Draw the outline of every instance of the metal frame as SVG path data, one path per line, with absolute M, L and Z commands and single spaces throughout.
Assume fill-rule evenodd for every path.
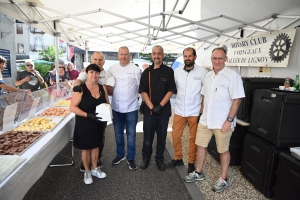
M 12 0 L 7 0 L 7 3 L 0 3 L 0 4 L 12 4 L 28 21 L 33 27 L 36 24 L 43 24 L 50 29 L 55 37 L 63 37 L 66 41 L 72 45 L 77 46 L 83 49 L 87 49 L 85 41 L 89 40 L 90 44 L 89 48 L 96 47 L 98 41 L 103 43 L 102 46 L 110 46 L 115 43 L 122 44 L 129 40 L 133 42 L 132 47 L 138 45 L 142 46 L 142 51 L 150 48 L 154 45 L 164 42 L 168 42 L 172 44 L 175 49 L 180 48 L 184 48 L 189 45 L 208 45 L 206 48 L 212 45 L 218 45 L 217 41 L 219 37 L 224 37 L 228 39 L 240 39 L 237 35 L 242 29 L 247 30 L 253 30 L 253 32 L 244 37 L 249 37 L 258 31 L 269 32 L 276 31 L 264 27 L 268 24 L 277 19 L 282 18 L 291 20 L 286 25 L 282 26 L 279 30 L 284 28 L 300 20 L 300 16 L 273 15 L 262 19 L 251 22 L 244 21 L 225 15 L 221 15 L 197 21 L 190 20 L 180 16 L 188 5 L 190 1 L 186 0 L 181 9 L 177 9 L 179 0 L 175 1 L 173 8 L 169 11 L 165 10 L 166 0 L 163 0 L 162 8 L 162 12 L 150 15 L 151 5 L 149 0 L 149 11 L 148 15 L 135 18 L 130 18 L 101 8 L 70 14 L 53 9 L 38 5 L 34 3 L 20 4 Z M 104 24 L 100 24 L 80 18 L 83 15 L 100 12 L 121 19 L 113 23 Z M 230 22 L 235 22 L 239 24 L 222 30 L 205 24 L 221 18 Z M 92 30 L 96 28 L 110 28 L 121 31 L 120 33 L 110 34 L 105 34 Z M 127 23 L 134 23 L 140 26 L 136 29 L 130 31 L 118 26 Z M 196 30 L 199 30 L 209 34 L 208 36 L 198 38 L 188 34 Z M 84 28 L 64 21 L 69 18 L 91 26 Z M 168 27 L 172 18 L 187 22 L 178 26 Z M 190 42 L 185 42 L 173 41 L 176 34 L 180 38 L 187 38 L 191 40 Z M 151 18 L 157 17 L 163 17 L 158 25 L 150 23 Z M 25 12 L 25 8 L 29 8 L 33 16 L 40 19 L 33 19 Z M 49 17 L 42 11 L 49 11 L 60 16 Z M 181 28 L 187 27 L 195 24 L 196 27 L 192 29 L 177 31 Z M 260 26 L 256 24 L 268 20 L 268 22 Z M 168 35 L 161 36 L 160 32 L 168 33 Z M 125 35 L 130 33 L 135 37 L 129 37 Z M 140 20 L 148 19 L 148 23 L 145 23 Z M 119 37 L 123 39 L 112 40 L 114 37 Z M 142 31 L 147 31 L 147 34 L 139 33 Z M 76 27 L 71 31 L 69 27 Z M 54 22 L 53 25 L 49 22 Z M 46 30 L 41 30 L 45 32 Z
M 72 139 L 69 141 L 73 144 L 70 145 L 72 145 L 71 150 L 71 157 L 69 157 L 59 153 L 58 155 L 60 155 L 67 158 L 71 159 L 71 163 L 59 164 L 50 164 L 49 167 L 58 167 L 69 166 L 73 166 L 75 165 L 74 158 L 74 152 L 73 139 Z

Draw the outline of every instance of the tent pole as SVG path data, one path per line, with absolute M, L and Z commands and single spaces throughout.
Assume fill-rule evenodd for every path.
M 149 28 L 148 31 L 148 37 L 150 37 L 150 27 Z M 150 16 L 150 0 L 149 1 L 149 14 L 148 12 L 149 16 Z M 149 25 L 150 26 L 150 17 L 148 19 L 148 23 Z
M 88 42 L 90 41 L 86 40 L 85 43 L 85 48 L 86 58 L 86 62 L 88 62 L 88 49 L 89 51 Z
M 85 50 L 86 56 L 86 62 L 88 62 L 88 50 L 87 49 Z
M 162 16 L 163 20 L 163 25 L 162 30 L 164 31 L 166 27 L 165 26 L 165 13 L 164 15 L 165 9 L 165 0 L 163 0 L 163 12 Z
M 55 60 L 56 76 L 56 82 L 58 85 L 59 81 L 59 73 L 58 75 L 59 67 L 59 60 L 58 45 L 58 40 L 59 34 L 58 34 L 56 25 L 57 21 L 54 21 L 54 26 L 55 34 L 54 32 L 55 40 Z

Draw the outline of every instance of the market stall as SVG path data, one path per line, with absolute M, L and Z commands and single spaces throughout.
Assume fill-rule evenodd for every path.
M 75 121 L 74 114 L 68 112 L 66 100 L 65 99 L 69 97 L 71 93 L 62 83 L 52 88 L 35 92 L 30 94 L 33 100 L 29 109 L 20 111 L 16 108 L 24 108 L 23 104 L 29 104 L 22 101 L 16 102 L 14 107 L 9 110 L 10 113 L 15 113 L 14 117 L 14 122 L 10 127 L 6 122 L 6 112 L 8 112 L 6 108 L 9 104 L 2 97 L 2 108 L 4 113 L 3 122 L 1 128 L 0 136 L 2 136 L 0 140 L 1 149 L 0 162 L 0 196 L 4 199 L 22 199 L 27 192 L 31 187 L 42 175 L 52 160 L 66 145 L 73 138 L 73 133 Z M 13 94 L 21 99 L 20 94 Z M 43 95 L 36 97 L 38 93 Z M 25 120 L 21 117 L 26 115 Z

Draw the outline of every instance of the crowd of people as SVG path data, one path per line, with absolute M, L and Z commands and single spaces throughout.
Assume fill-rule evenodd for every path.
M 220 162 L 221 174 L 212 189 L 216 192 L 222 192 L 228 185 L 229 180 L 227 176 L 230 159 L 229 145 L 231 136 L 236 123 L 236 115 L 241 99 L 245 97 L 242 80 L 239 74 L 225 66 L 227 59 L 227 51 L 221 47 L 213 49 L 211 57 L 212 69 L 209 73 L 205 68 L 194 64 L 197 56 L 194 48 L 189 47 L 183 50 L 184 65 L 174 70 L 163 64 L 164 50 L 162 46 L 156 45 L 152 48 L 151 56 L 153 63 L 149 66 L 143 66 L 144 72 L 130 61 L 130 50 L 124 46 L 119 48 L 118 53 L 119 62 L 113 65 L 107 71 L 103 67 L 106 58 L 102 52 L 94 52 L 91 58 L 91 64 L 84 71 L 80 72 L 75 69 L 72 63 L 68 64 L 66 69 L 64 63 L 59 63 L 59 73 L 55 72 L 55 65 L 44 80 L 34 68 L 34 63 L 29 60 L 25 63 L 26 69 L 18 74 L 15 85 L 22 85 L 23 89 L 37 90 L 44 81 L 47 87 L 54 85 L 56 81 L 56 73 L 61 81 L 73 80 L 73 92 L 70 110 L 76 114 L 76 120 L 74 132 L 74 146 L 82 151 L 82 163 L 79 170 L 83 172 L 85 185 L 93 182 L 92 176 L 105 179 L 106 175 L 101 169 L 103 165 L 101 159 L 105 142 L 105 130 L 108 122 L 102 122 L 95 112 L 96 106 L 102 103 L 111 104 L 116 145 L 116 157 L 111 161 L 111 165 L 117 165 L 126 159 L 130 170 L 142 169 L 146 170 L 150 162 L 153 150 L 153 141 L 156 132 L 157 138 L 155 159 L 157 167 L 161 171 L 178 166 L 184 165 L 181 139 L 185 125 L 189 125 L 188 163 L 187 176 L 183 178 L 187 183 L 204 180 L 205 176 L 203 167 L 207 153 L 207 147 L 212 135 L 215 135 L 217 148 L 220 155 Z M 170 100 L 173 94 L 176 94 L 172 132 L 174 151 L 174 158 L 168 163 L 164 163 L 164 154 L 169 120 L 172 112 Z M 136 153 L 136 127 L 139 109 L 143 116 L 143 135 L 142 160 L 138 166 L 135 159 Z M 3 89 L 18 91 L 5 85 L 0 77 L 0 94 Z M 6 60 L 0 57 L 0 71 L 5 67 Z M 116 81 L 113 86 L 106 83 L 111 76 Z M 140 93 L 143 103 L 139 107 L 138 98 Z M 124 128 L 127 141 L 125 144 Z M 111 103 L 108 97 L 111 96 Z
M 69 80 L 76 80 L 80 72 L 76 69 L 74 67 L 73 63 L 68 63 L 66 66 L 63 61 L 59 61 L 59 66 L 58 68 L 59 70 L 57 74 L 56 69 L 55 65 L 51 66 L 51 70 L 43 77 L 41 76 L 40 72 L 36 70 L 34 62 L 30 59 L 25 60 L 24 67 L 25 65 L 25 70 L 18 72 L 15 82 L 15 86 L 20 87 L 18 88 L 12 86 L 6 85 L 3 80 L 2 72 L 6 67 L 7 60 L 4 57 L 0 56 L 0 96 L 3 92 L 3 90 L 10 92 L 16 92 L 26 90 L 33 92 L 40 89 L 41 84 L 45 84 L 46 88 L 50 87 L 56 84 L 56 74 L 59 76 L 59 82 L 64 82 L 70 85 Z

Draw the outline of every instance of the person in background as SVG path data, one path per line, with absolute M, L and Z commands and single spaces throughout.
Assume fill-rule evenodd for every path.
M 150 66 L 146 63 L 143 63 L 142 67 L 143 69 L 144 70 L 148 68 Z
M 19 88 L 12 87 L 8 85 L 5 84 L 3 80 L 2 73 L 3 70 L 5 69 L 7 60 L 4 57 L 0 56 L 0 95 L 4 94 L 3 93 L 3 89 L 4 90 L 12 92 L 18 92 L 23 90 L 17 89 Z
M 71 61 L 69 64 L 68 62 L 67 69 L 67 70 L 70 76 L 70 80 L 76 80 L 80 73 L 77 69 L 75 69 L 73 64 Z
M 72 98 L 71 100 L 70 111 L 75 113 L 76 115 L 74 134 L 74 147 L 82 150 L 82 159 L 84 166 L 85 171 L 84 176 L 84 180 L 85 184 L 89 184 L 93 183 L 92 176 L 105 179 L 106 175 L 97 165 L 99 151 L 99 147 L 102 141 L 103 135 L 103 127 L 104 123 L 98 120 L 101 119 L 96 116 L 96 107 L 102 103 L 108 102 L 108 96 L 106 88 L 101 85 L 97 83 L 100 75 L 100 71 L 99 67 L 95 64 L 90 64 L 86 69 L 87 81 L 79 86 L 81 90 L 80 92 L 73 92 Z M 90 159 L 92 164 L 91 172 L 90 170 Z
M 44 84 L 44 79 L 43 79 L 38 71 L 34 69 L 34 63 L 32 60 L 28 59 L 26 60 L 25 61 L 25 70 L 20 72 L 18 72 L 17 77 L 15 83 L 16 86 L 21 86 L 23 90 L 24 89 L 30 89 L 31 91 L 35 91 L 39 89 L 40 88 L 40 84 Z
M 184 165 L 182 158 L 182 142 L 181 140 L 184 129 L 188 122 L 189 132 L 188 159 L 188 174 L 195 170 L 196 153 L 197 147 L 195 143 L 195 140 L 197 132 L 198 120 L 200 116 L 201 98 L 200 90 L 203 84 L 204 77 L 207 72 L 207 70 L 195 64 L 195 61 L 197 57 L 196 52 L 194 48 L 189 47 L 183 50 L 183 56 L 185 65 L 175 69 L 174 74 L 177 91 L 175 105 L 175 112 L 172 130 L 172 134 L 174 151 L 174 159 L 166 165 L 170 168 L 177 166 L 181 166 Z
M 46 88 L 50 87 L 56 84 L 56 69 L 54 64 L 51 68 L 52 69 L 48 72 L 47 73 L 44 78 L 44 80 Z
M 100 75 L 98 80 L 98 84 L 105 86 L 108 91 L 108 94 L 110 94 L 112 90 L 112 87 L 110 86 L 106 86 L 107 81 L 111 76 L 110 72 L 104 70 L 103 66 L 105 63 L 105 57 L 103 53 L 99 51 L 95 51 L 91 57 L 91 62 L 92 64 L 96 64 L 99 67 L 100 71 Z M 73 91 L 76 92 L 80 92 L 80 88 L 79 86 L 87 80 L 87 77 L 85 72 L 81 72 L 73 84 Z M 104 123 L 102 127 L 104 129 L 99 131 L 103 131 L 103 136 L 102 141 L 99 147 L 100 149 L 97 166 L 101 168 L 102 168 L 103 164 L 101 160 L 101 155 L 102 157 L 105 141 L 105 131 L 107 124 L 107 122 L 102 122 Z M 84 172 L 84 167 L 82 162 L 81 164 L 80 171 L 83 172 Z
M 146 169 L 148 166 L 151 159 L 152 151 L 152 146 L 154 137 L 156 131 L 157 137 L 156 154 L 155 159 L 158 169 L 162 171 L 166 170 L 166 165 L 164 162 L 164 154 L 166 142 L 167 131 L 169 119 L 171 115 L 171 108 L 170 99 L 175 92 L 176 94 L 176 87 L 174 79 L 174 74 L 173 69 L 163 64 L 164 52 L 162 46 L 157 45 L 152 48 L 151 58 L 152 56 L 153 64 L 142 73 L 142 75 L 139 90 L 142 96 L 143 101 L 145 102 L 144 109 L 143 129 L 144 135 L 142 153 L 143 160 L 140 165 L 140 169 Z M 150 77 L 150 87 L 149 84 L 149 75 Z
M 119 62 L 111 66 L 108 70 L 115 78 L 115 85 L 112 94 L 112 101 L 113 123 L 116 142 L 116 157 L 112 160 L 112 164 L 115 165 L 119 164 L 121 161 L 125 160 L 125 152 L 124 148 L 125 144 L 124 139 L 124 127 L 126 128 L 127 142 L 127 154 L 126 158 L 130 170 L 136 170 L 137 168 L 134 160 L 136 153 L 136 127 L 138 116 L 138 87 L 140 83 L 141 70 L 132 63 L 130 61 L 130 53 L 127 47 L 124 46 L 119 48 L 118 52 L 118 56 Z
M 70 80 L 70 76 L 68 72 L 66 71 L 64 62 L 63 61 L 59 61 L 59 69 L 58 73 L 59 77 L 59 82 L 68 82 Z
M 215 135 L 217 149 L 220 154 L 221 175 L 214 186 L 212 188 L 213 191 L 218 192 L 222 192 L 228 185 L 228 180 L 227 176 L 230 159 L 230 154 L 229 149 L 230 139 L 236 123 L 236 114 L 240 105 L 241 99 L 245 97 L 242 80 L 239 74 L 225 66 L 225 62 L 227 61 L 227 53 L 225 49 L 219 46 L 212 51 L 211 61 L 212 63 L 213 71 L 208 72 L 205 77 L 203 86 L 201 90 L 202 97 L 201 112 L 203 113 L 200 119 L 196 138 L 197 152 L 197 159 L 196 170 L 183 179 L 187 182 L 193 182 L 199 180 L 204 180 L 205 177 L 203 172 L 203 168 L 207 153 L 207 147 L 213 134 Z

